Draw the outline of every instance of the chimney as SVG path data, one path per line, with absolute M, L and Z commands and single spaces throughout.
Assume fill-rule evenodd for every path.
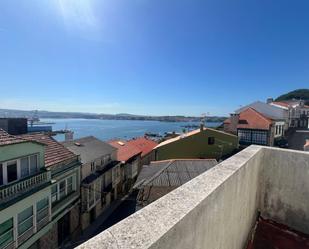
M 233 113 L 231 114 L 230 115 L 230 131 L 236 134 L 237 130 L 237 126 L 239 122 L 239 114 L 237 113 Z
M 202 122 L 200 125 L 200 131 L 202 132 L 204 129 L 204 124 Z
M 274 101 L 273 98 L 267 98 L 266 103 L 269 104 L 273 102 Z
M 300 100 L 299 103 L 300 107 L 304 107 L 305 103 L 305 101 L 304 100 Z

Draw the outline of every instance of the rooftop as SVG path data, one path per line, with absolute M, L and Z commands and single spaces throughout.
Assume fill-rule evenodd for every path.
M 142 153 L 142 150 L 124 140 L 112 140 L 108 142 L 109 144 L 118 149 L 117 154 L 117 160 L 121 161 L 122 162 L 126 162 L 136 156 Z
M 151 186 L 172 186 L 176 187 L 180 186 L 185 183 L 209 169 L 215 166 L 218 162 L 214 159 L 174 159 L 170 160 L 156 161 L 150 163 L 150 165 L 144 165 L 136 181 L 135 187 L 139 188 L 146 185 Z
M 169 139 L 157 145 L 155 148 L 159 148 L 160 147 L 174 142 L 182 139 L 187 137 L 195 135 L 201 132 L 200 128 L 195 130 L 191 131 L 181 135 L 174 138 Z M 234 136 L 232 134 L 217 130 L 205 127 L 204 129 L 203 127 L 203 131 L 205 131 L 209 130 L 214 131 L 218 133 L 222 133 L 229 136 Z
M 309 195 L 309 153 L 284 149 L 258 146 L 251 146 L 203 173 L 142 209 L 79 246 L 79 248 L 110 248 L 114 249 L 141 248 L 170 248 L 185 249 L 189 248 L 198 249 L 206 248 L 211 249 L 242 249 L 247 248 L 252 236 L 258 217 L 281 224 L 298 233 L 309 234 L 309 202 L 305 201 Z M 279 247 L 279 249 L 284 249 L 292 247 Z
M 61 144 L 51 137 L 42 133 L 35 133 L 33 134 L 27 134 L 18 136 L 19 138 L 41 143 L 45 145 L 46 145 L 45 150 L 45 167 L 49 167 L 66 161 L 72 159 L 76 158 L 76 155 Z
M 103 156 L 108 155 L 112 153 L 116 150 L 116 148 L 107 143 L 100 140 L 92 136 L 88 136 L 80 139 L 72 140 L 74 141 L 63 142 L 62 144 L 72 152 L 76 154 L 76 155 L 80 155 L 82 164 L 83 163 L 88 163 Z
M 138 149 L 142 151 L 141 157 L 142 155 L 142 157 L 146 155 L 152 151 L 154 147 L 155 147 L 159 144 L 154 141 L 149 139 L 148 139 L 144 137 L 140 137 L 140 138 L 133 139 L 128 141 L 129 144 L 133 145 L 138 148 Z
M 254 109 L 250 107 L 251 108 L 248 108 L 239 113 L 239 121 L 237 127 L 237 128 L 256 129 L 268 130 L 271 124 L 272 124 L 272 120 L 269 118 L 258 112 Z M 224 121 L 225 124 L 229 124 L 230 123 L 230 119 L 228 119 Z
M 31 142 L 25 139 L 20 138 L 16 136 L 10 135 L 5 131 L 4 130 L 0 128 L 0 146 L 15 144 L 27 142 Z
M 240 113 L 244 111 L 249 108 L 251 108 L 258 112 L 264 116 L 270 119 L 275 120 L 284 120 L 286 115 L 285 110 L 284 110 L 281 108 L 271 105 L 265 103 L 260 101 L 256 101 L 239 109 L 234 112 L 236 113 Z
M 217 165 L 217 161 L 214 159 L 176 159 L 172 160 L 168 160 L 151 162 L 151 164 L 143 167 L 136 181 L 134 188 L 138 188 L 140 190 L 137 199 L 139 206 L 145 206 L 180 186 L 191 180 L 207 170 Z

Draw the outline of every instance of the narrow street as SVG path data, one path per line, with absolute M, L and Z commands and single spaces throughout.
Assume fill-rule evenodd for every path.
M 108 228 L 112 226 L 120 221 L 124 219 L 135 212 L 136 202 L 136 194 L 133 193 L 130 195 L 124 200 L 122 202 L 113 212 L 96 230 L 92 236 L 94 236 L 98 234 Z
M 66 249 L 71 249 L 76 247 L 84 242 L 88 240 L 110 227 L 129 216 L 135 212 L 136 204 L 136 199 L 137 193 L 134 192 L 127 196 L 123 199 L 116 201 L 115 206 L 111 206 L 110 209 L 105 212 L 99 216 L 97 218 L 93 224 L 88 227 L 78 239 L 69 243 L 62 247 Z

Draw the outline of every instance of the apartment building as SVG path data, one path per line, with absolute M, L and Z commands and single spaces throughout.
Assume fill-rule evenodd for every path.
M 0 129 L 0 248 L 56 248 L 77 231 L 79 224 L 79 177 L 80 164 L 77 156 L 66 149 L 60 144 L 51 138 L 42 134 L 19 136 L 13 136 Z
M 75 154 L 80 156 L 82 164 L 81 169 L 81 225 L 83 230 L 89 226 L 102 212 L 106 210 L 113 201 L 117 198 L 120 181 L 120 163 L 117 159 L 117 149 L 106 143 L 92 136 L 90 136 L 63 143 L 63 145 Z
M 221 159 L 229 156 L 233 154 L 238 148 L 238 139 L 235 135 L 210 128 L 206 128 L 201 125 L 200 129 L 195 130 L 167 140 L 161 143 L 154 148 L 156 157 L 156 160 L 181 159 Z
M 306 103 L 302 100 L 279 101 L 277 103 L 270 100 L 268 101 L 271 106 L 274 106 L 279 108 L 287 112 L 288 119 L 288 123 L 289 127 L 298 128 L 303 128 L 308 129 L 309 127 L 309 106 L 304 104 Z
M 124 140 L 112 140 L 108 142 L 111 146 L 117 148 L 117 160 L 121 162 L 121 182 L 119 191 L 123 194 L 127 193 L 131 190 L 139 172 L 140 167 L 141 163 L 141 157 L 142 151 L 138 148 L 130 143 Z
M 136 147 L 140 150 L 142 151 L 141 156 L 141 162 L 140 164 L 141 166 L 150 164 L 150 162 L 155 160 L 155 151 L 153 150 L 158 144 L 158 143 L 152 140 L 148 139 L 144 137 L 138 137 L 140 138 L 135 138 L 128 141 L 128 143 Z

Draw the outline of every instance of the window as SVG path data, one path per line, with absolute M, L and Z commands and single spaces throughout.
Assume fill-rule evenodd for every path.
M 238 135 L 240 142 L 251 143 L 251 131 L 249 130 L 239 130 L 238 133 Z
M 215 144 L 215 138 L 213 137 L 208 137 L 208 145 L 212 145 Z
M 42 201 L 37 202 L 37 223 L 38 223 L 44 219 L 44 218 L 48 217 L 49 213 L 49 201 L 48 197 L 45 198 L 41 200 Z
M 17 161 L 13 161 L 15 162 L 11 162 L 7 164 L 7 182 L 9 183 L 14 181 L 17 180 Z
M 21 176 L 22 178 L 28 176 L 29 174 L 29 158 L 27 157 L 25 157 L 21 159 L 21 166 L 20 164 L 21 170 Z
M 3 166 L 0 162 L 0 186 L 3 185 Z
M 59 187 L 59 199 L 62 199 L 66 194 L 66 181 L 64 180 L 60 182 Z
M 75 184 L 76 184 L 74 180 L 74 176 L 76 177 L 75 173 L 74 175 L 70 176 L 56 184 L 51 188 L 51 201 L 53 205 L 58 201 L 59 201 L 68 195 L 76 190 Z
M 90 185 L 88 190 L 89 192 L 88 191 L 89 201 L 89 207 L 93 205 L 94 203 L 94 183 Z
M 0 248 L 3 248 L 12 242 L 13 242 L 14 238 L 13 233 L 13 218 L 10 219 L 6 221 L 1 224 L 0 225 Z
M 72 176 L 68 178 L 67 179 L 67 194 L 71 193 L 72 191 L 73 193 L 73 177 Z
M 91 171 L 94 171 L 95 167 L 95 162 L 91 162 Z
M 51 191 L 51 199 L 52 203 L 56 202 L 58 198 L 57 195 L 58 197 L 58 192 L 57 185 L 53 185 L 55 186 L 52 186 Z
M 263 145 L 267 145 L 267 132 L 265 131 L 253 131 L 252 134 L 252 143 L 257 144 Z
M 23 234 L 27 231 L 33 227 L 33 207 L 31 206 L 22 212 L 18 214 L 18 234 L 19 236 Z
M 101 188 L 100 183 L 101 183 L 99 179 L 98 179 L 95 184 L 96 184 L 95 189 L 95 197 L 96 201 L 99 200 L 100 200 L 101 194 L 100 189 L 101 191 Z
M 30 156 L 30 174 L 33 174 L 37 172 L 38 162 L 38 160 L 37 155 L 34 155 Z

